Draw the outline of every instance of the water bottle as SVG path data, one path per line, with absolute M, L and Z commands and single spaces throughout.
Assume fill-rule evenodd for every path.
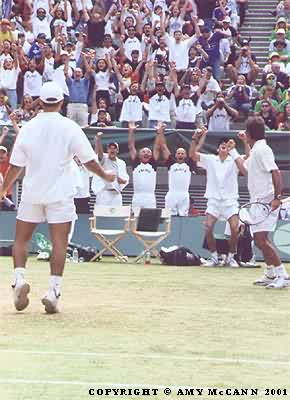
M 151 256 L 150 251 L 146 251 L 145 256 L 145 264 L 151 264 Z
M 78 263 L 79 261 L 78 252 L 77 248 L 74 248 L 72 258 L 72 262 L 74 263 Z

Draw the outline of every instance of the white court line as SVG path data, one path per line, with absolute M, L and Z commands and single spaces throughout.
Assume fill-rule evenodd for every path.
M 237 364 L 268 365 L 272 365 L 290 367 L 290 361 L 274 360 L 245 359 L 241 358 L 225 358 L 213 357 L 191 356 L 165 355 L 157 353 L 157 354 L 152 353 L 138 354 L 113 353 L 91 352 L 65 352 L 45 351 L 21 350 L 1 349 L 0 354 L 20 354 L 52 356 L 86 357 L 104 358 L 137 359 L 135 358 L 144 359 L 151 359 L 178 360 L 187 361 L 208 362 L 212 362 L 232 364 Z

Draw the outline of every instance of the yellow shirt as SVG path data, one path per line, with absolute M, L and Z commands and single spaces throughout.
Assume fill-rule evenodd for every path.
M 13 35 L 10 31 L 4 32 L 3 33 L 0 29 L 0 42 L 3 42 L 5 40 L 13 41 L 14 40 Z

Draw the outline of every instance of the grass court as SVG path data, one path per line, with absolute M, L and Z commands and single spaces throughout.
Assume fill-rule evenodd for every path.
M 12 259 L 2 256 L 0 265 L 0 400 L 39 400 L 127 399 L 148 398 L 157 400 L 195 398 L 205 399 L 222 398 L 243 398 L 252 399 L 258 397 L 196 396 L 177 396 L 177 387 L 206 388 L 260 388 L 258 399 L 290 398 L 290 313 L 289 290 L 269 290 L 252 286 L 252 282 L 262 273 L 262 269 L 245 269 L 182 267 L 166 267 L 158 265 L 122 265 L 112 262 L 67 264 L 61 302 L 62 313 L 55 315 L 45 315 L 40 299 L 47 289 L 48 275 L 48 264 L 30 257 L 26 277 L 31 286 L 30 305 L 23 313 L 14 312 L 10 287 Z M 144 387 L 159 388 L 159 396 L 89 396 L 89 388 L 139 388 Z M 262 390 L 268 388 L 288 388 L 288 396 L 264 396 Z M 166 396 L 162 393 L 165 387 L 173 387 L 171 396 Z

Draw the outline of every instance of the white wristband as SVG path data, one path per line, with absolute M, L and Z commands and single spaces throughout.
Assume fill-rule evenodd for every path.
M 236 149 L 237 148 L 234 148 L 229 151 L 229 155 L 233 158 L 234 161 L 240 157 L 240 155 Z

